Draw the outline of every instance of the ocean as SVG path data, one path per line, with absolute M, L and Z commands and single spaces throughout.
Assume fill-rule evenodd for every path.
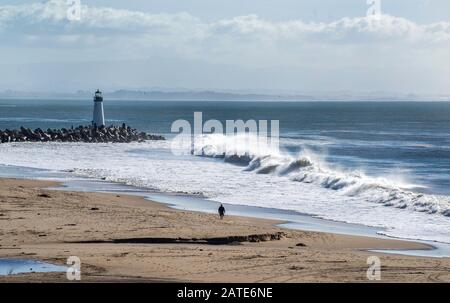
M 167 141 L 121 144 L 54 143 L 16 143 L 0 144 L 0 172 L 15 168 L 33 168 L 122 183 L 161 193 L 176 193 L 204 197 L 221 203 L 282 209 L 335 221 L 359 224 L 380 228 L 383 234 L 394 237 L 450 243 L 450 102 L 190 102 L 105 101 L 104 105 L 107 123 L 119 125 L 124 122 L 142 131 L 161 134 L 167 137 Z M 221 121 L 230 120 L 280 120 L 280 150 L 266 150 L 262 152 L 251 145 L 246 146 L 245 155 L 239 162 L 231 161 L 232 157 L 219 153 L 220 148 L 228 139 L 222 135 L 210 135 L 200 148 L 202 152 L 201 156 L 192 154 L 176 155 L 172 153 L 171 139 L 176 135 L 170 132 L 172 122 L 179 119 L 193 120 L 194 112 L 202 112 L 204 121 L 214 119 Z M 0 100 L 0 129 L 25 127 L 46 129 L 76 126 L 90 123 L 93 105 L 91 100 Z

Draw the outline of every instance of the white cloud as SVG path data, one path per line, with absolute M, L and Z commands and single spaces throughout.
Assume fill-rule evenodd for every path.
M 16 54 L 28 54 L 28 60 L 38 62 L 65 60 L 69 57 L 74 61 L 129 60 L 145 59 L 162 56 L 228 66 L 235 66 L 237 74 L 240 68 L 254 69 L 254 73 L 260 73 L 262 69 L 285 72 L 287 77 L 297 77 L 308 83 L 306 78 L 320 79 L 324 73 L 345 89 L 357 82 L 363 88 L 362 80 L 368 83 L 375 82 L 376 89 L 383 88 L 386 83 L 384 75 L 391 74 L 392 87 L 396 85 L 396 79 L 404 74 L 411 78 L 405 83 L 401 82 L 403 88 L 420 84 L 431 87 L 427 82 L 445 83 L 447 79 L 441 79 L 450 69 L 450 22 L 443 22 L 422 25 L 404 18 L 385 15 L 378 17 L 343 18 L 332 22 L 304 22 L 300 20 L 280 21 L 267 20 L 254 15 L 241 16 L 210 22 L 206 22 L 187 13 L 162 14 L 82 5 L 81 20 L 71 21 L 67 19 L 66 0 L 52 0 L 45 3 L 0 6 L 0 38 L 4 47 L 9 47 L 11 51 L 0 51 L 0 63 L 23 61 L 23 55 L 20 60 L 15 58 Z M 427 75 L 411 76 L 410 70 Z M 295 85 L 291 79 L 285 79 L 290 86 Z M 249 78 L 247 87 L 253 87 Z M 344 74 L 347 80 L 339 79 Z M 325 81 L 330 86 L 335 82 Z M 235 77 L 230 71 L 229 77 Z
M 67 6 L 65 0 L 52 0 L 45 3 L 11 6 L 0 6 L 0 25 L 3 31 L 12 31 L 18 34 L 29 34 L 58 35 L 70 33 L 91 33 L 96 30 L 98 34 L 106 33 L 120 35 L 176 35 L 199 39 L 205 39 L 212 36 L 219 38 L 225 36 L 241 37 L 268 40 L 296 40 L 300 42 L 311 39 L 325 43 L 341 42 L 350 43 L 373 40 L 396 39 L 411 42 L 450 42 L 450 22 L 442 22 L 426 25 L 420 25 L 403 18 L 384 15 L 378 18 L 373 17 L 345 18 L 329 23 L 306 23 L 299 20 L 276 22 L 262 19 L 255 15 L 240 16 L 230 19 L 207 23 L 186 13 L 170 14 L 155 14 L 119 9 L 82 6 L 81 21 L 68 21 L 67 16 Z

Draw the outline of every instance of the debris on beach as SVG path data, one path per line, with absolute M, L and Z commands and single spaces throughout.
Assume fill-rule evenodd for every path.
M 44 198 L 50 198 L 50 195 L 49 194 L 41 193 L 43 194 L 39 194 L 38 196 Z

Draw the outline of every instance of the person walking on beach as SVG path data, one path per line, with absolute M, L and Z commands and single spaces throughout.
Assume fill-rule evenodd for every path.
M 225 209 L 223 205 L 224 204 L 221 204 L 218 210 L 218 212 L 221 220 L 222 218 L 223 220 L 223 218 L 225 214 Z

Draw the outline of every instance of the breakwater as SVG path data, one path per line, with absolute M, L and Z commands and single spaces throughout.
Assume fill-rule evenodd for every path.
M 82 126 L 67 128 L 41 130 L 43 129 L 38 128 L 34 130 L 22 127 L 18 130 L 0 130 L 0 143 L 21 142 L 74 142 L 97 143 L 121 143 L 140 142 L 148 140 L 165 140 L 164 136 L 149 134 L 144 132 L 140 132 L 123 123 L 121 126 L 113 126 L 115 125 L 96 127 L 98 126 Z

